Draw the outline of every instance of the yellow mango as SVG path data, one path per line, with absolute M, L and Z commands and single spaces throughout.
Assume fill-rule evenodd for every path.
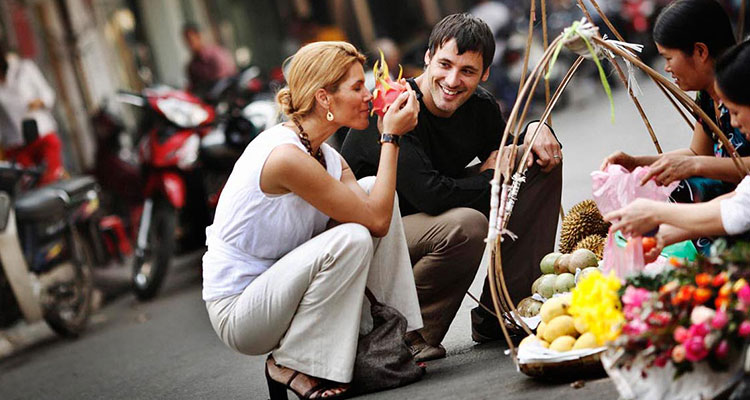
M 586 332 L 581 335 L 576 341 L 572 348 L 575 350 L 582 349 L 587 349 L 594 348 L 598 347 L 598 343 L 594 334 L 590 332 Z
M 576 317 L 574 321 L 574 325 L 576 330 L 579 334 L 583 334 L 587 332 L 588 331 L 588 327 L 586 322 L 585 321 L 582 317 Z
M 548 323 L 554 318 L 561 315 L 564 315 L 570 303 L 568 298 L 563 296 L 559 296 L 550 299 L 545 302 L 542 306 L 540 310 L 539 314 L 543 322 Z
M 543 321 L 538 324 L 536 331 L 536 336 L 541 339 L 543 338 L 543 333 L 546 327 L 546 323 Z
M 573 337 L 568 335 L 564 335 L 559 337 L 552 341 L 549 347 L 550 350 L 554 350 L 559 352 L 563 352 L 571 350 L 576 342 L 576 339 Z
M 551 343 L 560 336 L 569 336 L 573 337 L 577 336 L 577 332 L 575 328 L 573 317 L 566 315 L 560 315 L 551 320 L 546 326 L 543 335 L 543 339 Z

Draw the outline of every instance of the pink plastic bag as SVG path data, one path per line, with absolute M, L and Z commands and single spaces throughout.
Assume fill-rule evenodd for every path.
M 660 201 L 666 201 L 679 182 L 676 181 L 667 186 L 659 186 L 652 180 L 641 186 L 640 181 L 649 171 L 649 167 L 636 167 L 632 173 L 620 165 L 613 164 L 608 166 L 607 171 L 595 171 L 591 173 L 593 184 L 593 197 L 602 215 L 621 208 L 638 198 L 645 198 Z
M 591 173 L 593 184 L 593 198 L 602 215 L 621 208 L 638 198 L 645 198 L 657 201 L 667 201 L 669 195 L 679 183 L 674 182 L 667 186 L 659 186 L 652 179 L 644 185 L 640 185 L 641 178 L 649 172 L 649 167 L 637 167 L 632 173 L 620 165 L 609 165 L 606 171 L 595 171 Z M 613 231 L 609 233 L 603 253 L 602 271 L 606 274 L 613 270 L 620 279 L 644 270 L 644 263 L 642 242 L 640 237 L 629 239 L 624 249 L 616 244 Z

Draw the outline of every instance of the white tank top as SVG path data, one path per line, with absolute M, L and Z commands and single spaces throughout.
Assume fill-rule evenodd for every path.
M 260 187 L 260 177 L 261 171 L 271 151 L 281 144 L 292 144 L 307 152 L 294 131 L 279 124 L 263 132 L 250 143 L 236 163 L 219 199 L 213 223 L 206 229 L 208 250 L 203 257 L 203 299 L 208 301 L 240 293 L 257 277 L 283 256 L 324 230 L 330 218 L 295 194 L 271 195 L 263 193 Z M 326 162 L 328 172 L 334 179 L 341 180 L 341 156 L 331 147 L 324 143 L 321 147 Z

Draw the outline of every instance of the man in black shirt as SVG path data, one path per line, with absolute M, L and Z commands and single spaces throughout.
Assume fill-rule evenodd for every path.
M 425 327 L 418 332 L 410 332 L 407 337 L 419 361 L 444 357 L 445 349 L 440 345 L 475 275 L 482 257 L 488 228 L 487 218 L 490 202 L 490 183 L 505 122 L 493 96 L 477 85 L 487 79 L 494 50 L 493 35 L 484 22 L 467 14 L 455 14 L 445 18 L 433 28 L 425 58 L 425 72 L 409 82 L 421 100 L 417 128 L 401 137 L 397 181 L 397 190 Z M 541 258 L 553 249 L 561 194 L 561 152 L 559 143 L 546 124 L 531 149 L 535 157 L 529 159 L 527 181 L 522 188 L 508 229 L 520 237 L 515 241 L 506 238 L 502 246 L 505 276 L 515 303 L 529 295 L 531 285 L 540 273 L 538 266 Z M 372 122 L 368 131 L 350 131 L 342 147 L 342 154 L 358 178 L 376 174 L 379 156 L 378 133 Z M 492 315 L 478 307 L 472 311 L 473 339 L 480 342 L 500 338 L 499 322 Z M 481 302 L 491 309 L 493 304 L 486 280 Z M 481 162 L 473 167 L 466 167 L 476 157 Z M 532 123 L 527 128 L 535 129 L 538 123 Z

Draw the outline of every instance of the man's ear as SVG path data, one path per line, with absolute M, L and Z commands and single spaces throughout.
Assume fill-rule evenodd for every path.
M 428 49 L 427 49 L 424 56 L 424 62 L 426 67 L 429 64 L 431 56 L 430 54 L 430 50 Z
M 322 109 L 326 110 L 330 109 L 330 103 L 329 96 L 327 92 L 324 88 L 317 89 L 314 95 L 316 102 Z
M 693 52 L 693 56 L 698 58 L 699 60 L 704 61 L 708 60 L 710 58 L 710 54 L 708 48 L 706 44 L 701 42 L 696 42 L 694 45 Z
M 482 82 L 486 82 L 488 79 L 490 72 L 490 66 L 488 66 L 482 75 L 481 80 Z

